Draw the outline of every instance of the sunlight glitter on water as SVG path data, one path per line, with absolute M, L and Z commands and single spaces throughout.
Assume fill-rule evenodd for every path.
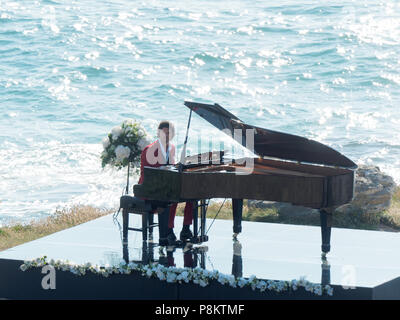
M 172 7 L 168 1 L 159 0 L 143 3 L 111 0 L 100 6 L 94 1 L 21 1 L 0 1 L 0 109 L 0 156 L 1 192 L 0 212 L 8 216 L 29 217 L 50 215 L 55 206 L 83 202 L 113 206 L 124 185 L 123 172 L 112 173 L 101 171 L 98 154 L 101 150 L 100 141 L 110 129 L 128 117 L 141 121 L 148 131 L 154 132 L 160 119 L 173 119 L 178 127 L 186 128 L 187 110 L 183 105 L 184 100 L 218 103 L 249 124 L 316 139 L 335 148 L 356 162 L 377 164 L 400 182 L 399 84 L 400 60 L 400 4 L 396 1 L 344 1 L 338 4 L 324 1 L 317 4 L 310 2 L 286 1 L 276 4 L 254 1 L 249 5 L 239 1 L 231 1 L 228 9 L 224 3 L 210 2 L 206 5 L 193 1 L 175 1 Z M 194 136 L 210 126 L 199 118 L 194 118 L 191 129 Z M 189 140 L 191 150 L 196 150 L 196 141 Z

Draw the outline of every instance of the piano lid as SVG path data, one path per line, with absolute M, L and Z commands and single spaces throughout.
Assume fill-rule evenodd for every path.
M 255 129 L 254 142 L 254 153 L 260 156 L 274 157 L 279 159 L 305 162 L 323 165 L 337 166 L 351 168 L 356 168 L 357 166 L 354 162 L 332 148 L 313 140 L 303 137 L 266 129 L 246 124 L 234 115 L 226 110 L 218 104 L 207 104 L 185 101 L 185 105 L 220 130 L 229 130 L 231 138 L 233 137 L 234 129 L 242 129 L 242 145 L 246 148 L 246 129 Z

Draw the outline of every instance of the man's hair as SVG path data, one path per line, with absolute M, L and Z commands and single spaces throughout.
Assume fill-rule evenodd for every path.
M 158 129 L 161 130 L 164 128 L 168 128 L 171 136 L 174 136 L 175 132 L 175 129 L 173 123 L 167 120 L 164 120 L 160 122 L 158 126 Z

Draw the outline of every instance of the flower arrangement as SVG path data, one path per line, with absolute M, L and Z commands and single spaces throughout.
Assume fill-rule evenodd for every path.
M 120 169 L 127 166 L 131 162 L 135 166 L 140 165 L 140 161 L 141 151 L 151 142 L 145 130 L 141 125 L 141 124 L 133 120 L 126 120 L 119 126 L 114 127 L 108 135 L 102 140 L 103 148 L 101 155 L 102 166 L 103 168 L 107 165 Z
M 284 281 L 265 280 L 257 279 L 254 275 L 249 277 L 248 279 L 241 277 L 236 278 L 232 275 L 225 275 L 216 270 L 211 271 L 197 267 L 193 269 L 187 268 L 166 267 L 158 263 L 145 265 L 131 262 L 130 263 L 122 262 L 116 266 L 107 266 L 102 267 L 88 263 L 81 265 L 67 261 L 53 260 L 47 261 L 47 257 L 46 256 L 29 261 L 26 261 L 20 266 L 20 270 L 25 271 L 31 268 L 38 267 L 42 267 L 46 265 L 50 265 L 59 270 L 71 272 L 78 276 L 86 275 L 87 271 L 107 277 L 113 274 L 129 274 L 133 272 L 139 272 L 144 276 L 149 278 L 154 277 L 169 283 L 187 283 L 191 282 L 204 287 L 208 285 L 210 281 L 215 280 L 223 285 L 228 285 L 235 288 L 251 287 L 253 291 L 257 289 L 263 292 L 267 290 L 276 292 L 295 291 L 300 287 L 304 287 L 305 290 L 314 294 L 320 296 L 324 293 L 331 296 L 333 295 L 333 288 L 328 285 L 314 284 L 308 281 L 303 277 L 298 280 Z

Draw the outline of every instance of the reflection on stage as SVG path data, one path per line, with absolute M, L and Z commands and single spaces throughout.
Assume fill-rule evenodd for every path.
M 397 249 L 400 245 L 400 239 L 396 233 L 333 228 L 332 233 L 332 243 L 335 243 L 334 249 L 328 255 L 326 260 L 321 260 L 320 239 L 320 227 L 299 226 L 268 223 L 243 222 L 243 231 L 234 242 L 232 236 L 232 221 L 216 219 L 208 233 L 210 241 L 181 248 L 160 247 L 151 241 L 143 244 L 140 232 L 130 232 L 128 244 L 123 247 L 121 230 L 111 214 L 89 222 L 24 244 L 1 252 L 0 259 L 29 260 L 44 256 L 50 259 L 68 261 L 82 264 L 89 262 L 94 265 L 116 265 L 124 261 L 132 261 L 146 263 L 160 263 L 165 266 L 185 267 L 194 268 L 199 267 L 212 271 L 216 270 L 224 274 L 247 278 L 253 275 L 259 279 L 286 280 L 299 279 L 304 276 L 309 282 L 336 285 L 350 284 L 359 287 L 373 287 L 396 278 L 400 275 L 400 256 Z M 182 217 L 176 217 L 175 225 L 178 230 L 182 224 Z M 154 240 L 158 240 L 158 231 L 155 229 Z M 131 223 L 140 223 L 140 217 Z M 121 224 L 120 215 L 117 220 Z

